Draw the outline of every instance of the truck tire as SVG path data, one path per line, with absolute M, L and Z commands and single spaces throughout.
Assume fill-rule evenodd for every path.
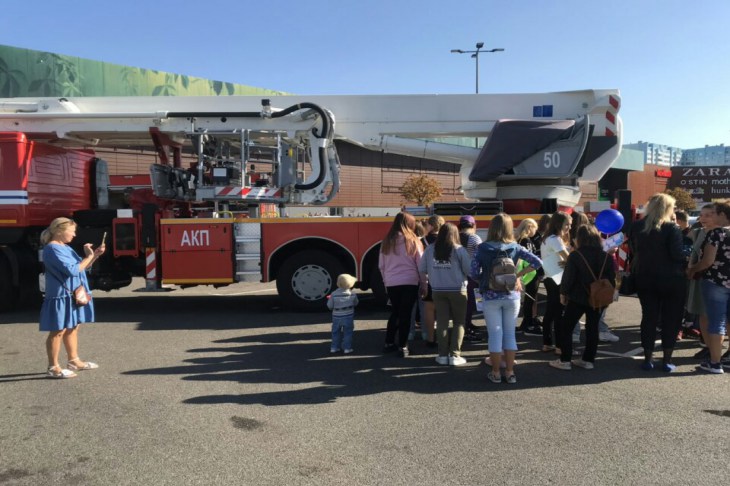
M 285 260 L 279 271 L 276 283 L 278 293 L 285 306 L 308 311 L 321 311 L 326 310 L 326 298 L 336 286 L 337 276 L 344 272 L 342 264 L 330 254 L 319 250 L 308 250 L 293 255 Z
M 369 281 L 371 290 L 375 297 L 376 302 L 380 305 L 385 306 L 388 300 L 387 293 L 379 268 L 376 266 L 370 271 L 370 281 Z
M 13 309 L 17 302 L 17 289 L 13 286 L 11 269 L 9 263 L 4 255 L 0 252 L 0 311 L 8 311 Z
M 42 297 L 39 286 L 39 276 L 41 269 L 38 258 L 34 252 L 27 248 L 16 248 L 14 252 L 18 268 L 18 281 L 17 296 L 19 308 L 34 308 L 39 309 L 42 302 Z

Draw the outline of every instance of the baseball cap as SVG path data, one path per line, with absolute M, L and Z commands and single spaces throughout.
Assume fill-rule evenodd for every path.
M 470 215 L 465 215 L 460 217 L 459 223 L 460 225 L 465 224 L 472 225 L 470 226 L 475 226 L 476 223 L 474 217 Z

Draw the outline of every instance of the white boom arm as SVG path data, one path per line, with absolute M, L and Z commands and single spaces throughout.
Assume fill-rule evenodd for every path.
M 0 131 L 21 131 L 36 139 L 72 146 L 150 146 L 150 131 L 156 147 L 189 144 L 200 157 L 199 176 L 187 183 L 195 185 L 194 198 L 215 199 L 231 195 L 225 183 L 205 181 L 203 174 L 204 165 L 224 166 L 233 159 L 231 151 L 238 151 L 241 187 L 246 189 L 245 166 L 256 158 L 252 155 L 267 152 L 276 175 L 258 199 L 292 203 L 324 203 L 336 193 L 338 164 L 333 139 L 340 139 L 370 149 L 461 164 L 462 189 L 467 197 L 478 199 L 510 196 L 528 191 L 527 198 L 535 198 L 535 184 L 551 189 L 541 196 L 557 196 L 561 204 L 576 203 L 577 180 L 599 180 L 620 153 L 622 127 L 618 112 L 621 99 L 617 90 L 586 90 L 535 94 L 324 96 L 269 96 L 270 106 L 257 96 L 207 97 L 103 97 L 47 99 L 23 98 L 0 99 Z M 509 145 L 526 147 L 525 159 L 488 180 L 474 180 L 475 164 L 482 164 L 480 152 L 489 159 L 499 139 L 507 141 L 508 137 L 490 137 L 495 127 L 506 128 L 514 120 L 542 123 L 570 121 L 558 140 L 529 147 L 530 130 L 512 139 Z M 454 137 L 488 137 L 488 141 L 483 150 L 430 140 Z M 304 160 L 311 165 L 305 180 L 297 167 Z M 560 161 L 569 155 L 572 162 Z

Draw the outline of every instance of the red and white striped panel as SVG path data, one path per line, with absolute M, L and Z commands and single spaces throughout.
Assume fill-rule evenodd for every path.
M 216 197 L 234 197 L 244 199 L 253 199 L 276 198 L 281 197 L 283 190 L 280 188 L 254 187 L 227 186 L 223 187 L 217 187 L 215 190 Z
M 605 113 L 605 116 L 607 124 L 605 128 L 605 136 L 614 136 L 617 134 L 616 123 L 616 116 L 620 106 L 620 101 L 617 96 L 609 95 L 608 98 L 608 102 L 609 106 Z
M 620 245 L 616 254 L 617 261 L 618 265 L 620 271 L 625 271 L 629 269 L 627 269 L 628 249 L 628 243 L 623 243 L 625 244 Z
M 147 281 L 153 281 L 157 279 L 156 270 L 156 253 L 154 248 L 146 248 L 146 269 L 145 273 Z

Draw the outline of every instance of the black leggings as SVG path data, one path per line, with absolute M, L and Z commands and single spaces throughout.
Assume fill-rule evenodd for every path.
M 582 356 L 583 361 L 594 363 L 597 350 L 599 337 L 598 325 L 602 310 L 597 310 L 587 305 L 579 304 L 573 301 L 569 301 L 565 307 L 560 330 L 561 341 L 559 343 L 561 351 L 561 361 L 566 362 L 570 362 L 572 357 L 572 333 L 581 316 L 585 314 L 586 318 L 586 346 Z
M 395 343 L 396 332 L 398 335 L 398 345 L 401 349 L 406 347 L 410 330 L 410 325 L 411 317 L 414 305 L 417 300 L 419 285 L 400 285 L 386 288 L 391 305 L 391 314 L 387 322 L 386 337 L 385 341 L 386 345 Z
M 682 321 L 686 294 L 686 281 L 677 279 L 672 285 L 667 285 L 661 288 L 647 286 L 643 288 L 639 286 L 638 293 L 642 311 L 642 317 L 640 326 L 641 332 L 641 342 L 644 349 L 645 357 L 649 359 L 655 347 L 657 327 L 661 327 L 662 348 L 665 354 L 665 358 L 670 357 L 676 342 L 676 338 Z
M 532 326 L 534 323 L 533 309 L 535 301 L 537 297 L 540 280 L 536 275 L 525 287 L 525 298 L 523 299 L 522 310 L 523 318 L 521 324 L 521 329 L 524 330 L 528 327 Z
M 476 302 L 474 292 L 475 289 L 478 288 L 478 283 L 471 279 L 468 279 L 467 292 L 467 304 L 465 322 L 465 330 L 475 329 L 477 327 L 473 324 L 472 319 L 473 315 L 476 310 Z
M 560 345 L 561 341 L 560 335 L 562 327 L 561 324 L 564 307 L 560 302 L 560 289 L 553 279 L 548 277 L 543 280 L 547 293 L 546 311 L 543 320 L 543 345 Z

